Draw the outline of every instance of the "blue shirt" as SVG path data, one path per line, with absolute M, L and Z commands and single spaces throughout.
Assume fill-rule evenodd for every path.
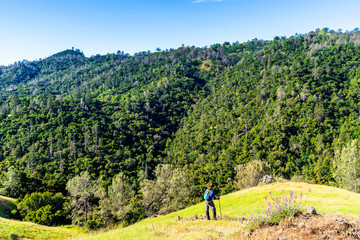
M 216 198 L 214 191 L 210 189 L 209 192 L 210 200 L 209 201 L 217 199 Z

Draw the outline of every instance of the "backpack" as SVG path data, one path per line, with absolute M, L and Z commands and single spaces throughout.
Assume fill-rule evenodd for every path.
M 208 201 L 212 199 L 210 195 L 210 190 L 208 189 L 207 188 L 204 194 L 204 199 Z

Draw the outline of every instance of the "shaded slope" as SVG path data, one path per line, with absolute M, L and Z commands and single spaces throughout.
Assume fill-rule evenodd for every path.
M 11 212 L 12 210 L 16 209 L 15 199 L 2 196 L 0 196 L 0 217 L 6 218 L 10 218 Z

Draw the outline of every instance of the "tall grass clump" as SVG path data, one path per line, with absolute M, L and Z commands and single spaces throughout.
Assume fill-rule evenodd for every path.
M 309 191 L 305 198 L 302 191 L 299 196 L 290 191 L 289 196 L 286 196 L 283 188 L 283 196 L 272 196 L 271 192 L 269 192 L 269 197 L 264 197 L 267 203 L 265 207 L 264 205 L 262 211 L 255 211 L 251 213 L 251 217 L 247 220 L 244 220 L 247 225 L 250 229 L 254 229 L 256 226 L 265 225 L 275 225 L 279 224 L 281 220 L 288 218 L 289 219 L 293 219 L 301 213 L 305 209 L 306 205 L 311 189 Z

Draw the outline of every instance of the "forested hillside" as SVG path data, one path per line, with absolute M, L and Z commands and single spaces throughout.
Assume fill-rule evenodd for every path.
M 235 177 L 234 167 L 238 164 L 244 164 L 257 159 L 270 163 L 271 173 L 288 179 L 295 175 L 302 176 L 309 180 L 314 178 L 317 182 L 327 184 L 334 181 L 333 171 L 337 169 L 332 162 L 346 144 L 359 136 L 359 124 L 360 36 L 359 32 L 341 35 L 320 31 L 297 37 L 276 39 L 250 57 L 243 57 L 241 61 L 213 84 L 213 93 L 199 102 L 183 123 L 173 139 L 167 160 L 178 165 L 187 165 L 194 173 L 194 181 L 200 186 L 216 179 L 217 184 L 223 185 L 226 179 Z
M 79 50 L 67 50 L 37 61 L 22 61 L 6 67 L 0 65 L 0 143 L 1 193 L 8 196 L 20 197 L 18 211 L 13 212 L 14 216 L 39 223 L 56 224 L 72 221 L 93 228 L 121 221 L 131 223 L 148 215 L 173 211 L 201 198 L 203 188 L 210 182 L 216 184 L 218 193 L 227 193 L 244 186 L 243 179 L 249 171 L 270 174 L 277 177 L 309 180 L 340 186 L 357 192 L 358 164 L 356 158 L 359 132 L 360 31 L 356 30 L 344 33 L 324 29 L 290 37 L 275 37 L 273 41 L 253 40 L 245 43 L 217 44 L 207 48 L 183 47 L 153 53 L 143 52 L 131 56 L 122 52 L 88 58 Z M 29 207 L 36 199 L 44 199 L 43 203 Z

